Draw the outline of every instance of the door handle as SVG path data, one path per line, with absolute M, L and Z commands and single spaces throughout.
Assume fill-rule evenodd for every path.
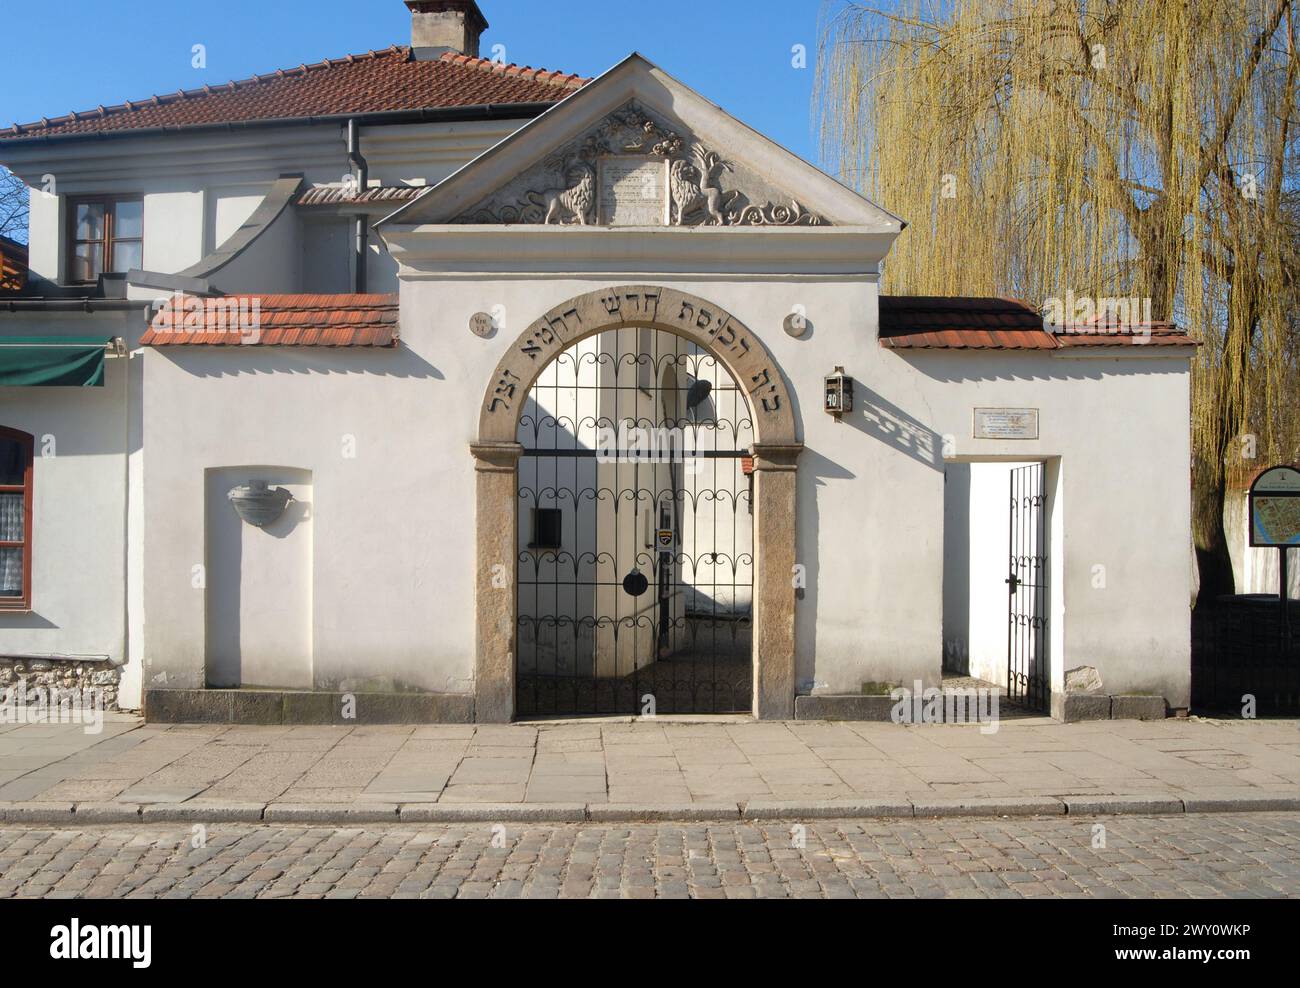
M 1009 584 L 1009 593 L 1014 596 L 1022 582 L 1017 575 L 1013 573 L 1004 583 Z

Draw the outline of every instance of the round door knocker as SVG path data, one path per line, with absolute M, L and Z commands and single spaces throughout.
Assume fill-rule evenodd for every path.
M 633 597 L 639 597 L 643 595 L 647 592 L 649 585 L 648 578 L 638 570 L 634 568 L 622 581 L 622 585 L 625 592 Z

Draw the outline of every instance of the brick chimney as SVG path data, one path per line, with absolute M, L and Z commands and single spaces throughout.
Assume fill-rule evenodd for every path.
M 412 13 L 411 46 L 417 59 L 432 60 L 449 51 L 478 57 L 480 37 L 489 26 L 475 0 L 404 0 Z

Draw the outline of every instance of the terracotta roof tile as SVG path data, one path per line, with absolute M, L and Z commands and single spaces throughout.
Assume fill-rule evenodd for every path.
M 1029 350 L 1053 350 L 1085 346 L 1197 346 L 1172 323 L 1150 323 L 1120 328 L 1099 323 L 1072 325 L 1054 333 L 1048 331 L 1040 312 L 1028 303 L 1012 299 L 970 297 L 884 296 L 880 298 L 880 345 L 892 349 Z
M 408 45 L 282 70 L 242 80 L 149 98 L 0 129 L 0 140 L 95 134 L 143 129 L 176 128 L 305 117 L 357 115 L 403 110 L 463 107 L 509 103 L 556 103 L 590 81 L 578 76 L 476 58 L 450 52 L 435 60 L 415 60 Z
M 882 296 L 880 300 L 880 340 L 882 345 L 894 349 L 1057 349 L 1053 337 L 1045 331 L 1041 314 L 1026 303 L 1007 299 L 917 296 Z
M 0 236 L 0 292 L 12 292 L 21 290 L 26 282 L 28 267 L 28 247 L 4 236 Z
M 238 295 L 204 299 L 193 296 L 173 296 L 156 312 L 140 343 L 150 346 L 203 345 L 317 346 L 334 347 L 394 347 L 399 339 L 397 294 L 295 294 L 291 295 Z

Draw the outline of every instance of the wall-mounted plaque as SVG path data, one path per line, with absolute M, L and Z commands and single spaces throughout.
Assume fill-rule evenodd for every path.
M 484 312 L 478 312 L 471 316 L 469 323 L 470 330 L 475 335 L 481 338 L 489 338 L 494 334 L 495 328 L 493 317 L 489 314 Z
M 1250 544 L 1255 547 L 1300 547 L 1300 471 L 1289 467 L 1278 466 L 1265 471 L 1256 479 L 1249 493 L 1250 521 Z
M 991 408 L 975 408 L 974 413 L 974 439 L 1026 440 L 1035 440 L 1039 438 L 1039 409 Z
M 668 163 L 663 157 L 639 155 L 616 155 L 599 158 L 599 223 L 603 225 L 626 226 L 663 226 L 669 223 L 668 176 Z

